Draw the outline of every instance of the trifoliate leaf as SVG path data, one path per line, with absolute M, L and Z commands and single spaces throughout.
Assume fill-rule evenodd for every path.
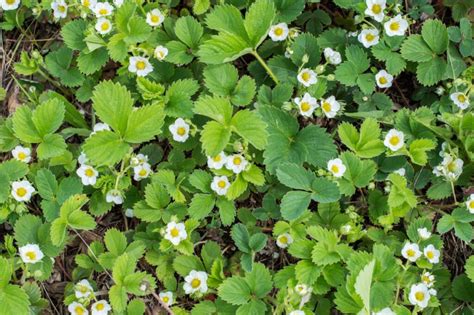
M 266 130 L 266 125 L 259 116 L 255 112 L 247 110 L 239 110 L 233 117 L 231 121 L 232 128 L 235 128 L 235 132 L 251 144 L 256 148 L 261 150 L 265 148 L 267 141 L 268 134 Z
M 428 20 L 423 23 L 421 33 L 423 39 L 433 52 L 437 54 L 441 54 L 445 52 L 447 48 L 448 44 L 448 34 L 447 27 L 439 20 Z
M 119 135 L 113 132 L 109 131 L 100 131 L 87 139 L 84 144 L 83 147 L 84 152 L 94 165 L 105 165 L 112 166 L 123 158 L 130 148 L 129 145 L 124 142 Z
M 73 51 L 65 46 L 63 46 L 55 51 L 51 52 L 46 56 L 45 61 L 46 67 L 49 72 L 55 77 L 59 78 L 62 84 L 68 87 L 73 87 L 81 85 L 84 80 L 84 76 L 80 72 L 79 70 L 71 65 L 73 56 Z

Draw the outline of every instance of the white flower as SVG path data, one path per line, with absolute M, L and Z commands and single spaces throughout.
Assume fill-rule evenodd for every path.
M 224 152 L 220 152 L 219 154 L 214 157 L 207 156 L 207 164 L 209 168 L 216 169 L 220 169 L 226 164 L 227 158 L 227 157 Z
M 111 203 L 117 204 L 121 204 L 123 203 L 123 199 L 122 195 L 120 191 L 115 189 L 111 189 L 113 190 L 108 191 L 106 195 L 106 202 Z
M 95 185 L 99 174 L 97 170 L 96 170 L 91 166 L 85 165 L 87 164 L 83 164 L 76 170 L 76 174 L 81 178 L 82 184 L 86 186 L 89 185 Z
M 129 218 L 133 218 L 134 216 L 134 210 L 131 208 L 127 208 L 125 211 L 125 216 Z
M 378 87 L 381 88 L 389 88 L 392 86 L 393 76 L 386 71 L 384 70 L 380 70 L 375 76 L 376 82 Z
M 422 274 L 421 279 L 424 284 L 429 288 L 432 286 L 433 286 L 435 278 L 430 272 L 426 272 Z
M 352 226 L 350 224 L 346 224 L 342 226 L 341 226 L 340 230 L 342 235 L 343 234 L 345 235 L 349 234 L 352 229 Z
M 137 76 L 142 77 L 146 76 L 147 75 L 151 72 L 153 71 L 153 67 L 147 58 L 138 56 L 134 56 L 129 58 L 129 63 L 128 70 L 132 73 L 136 73 Z
M 2 10 L 6 11 L 10 10 L 14 10 L 18 8 L 20 3 L 20 0 L 0 0 L 0 6 L 2 9 Z
M 66 18 L 67 14 L 68 6 L 64 0 L 56 0 L 51 3 L 51 7 L 53 10 L 53 17 L 57 19 Z
M 124 0 L 113 0 L 114 5 L 117 7 L 121 7 L 123 4 Z
M 165 47 L 161 45 L 160 45 L 155 48 L 154 53 L 155 58 L 161 61 L 163 61 L 168 54 L 168 49 Z
M 358 36 L 358 41 L 366 48 L 368 48 L 377 44 L 378 44 L 379 40 L 379 31 L 376 29 L 363 29 Z
M 242 155 L 238 154 L 234 154 L 234 155 L 228 157 L 226 161 L 226 168 L 233 171 L 236 174 L 238 174 L 245 170 L 248 164 L 248 162 Z
M 169 126 L 169 130 L 172 134 L 174 140 L 178 142 L 184 142 L 189 138 L 189 134 L 190 126 L 181 118 L 177 118 L 174 123 Z
M 431 288 L 430 287 L 429 291 L 428 291 L 431 296 L 436 296 L 437 295 L 437 291 L 435 289 Z
M 185 282 L 183 286 L 183 290 L 184 289 L 186 294 L 192 294 L 196 292 L 204 293 L 207 292 L 208 288 L 207 283 L 208 276 L 206 272 L 193 270 L 184 278 Z
M 366 9 L 364 13 L 369 16 L 373 17 L 377 22 L 382 22 L 382 21 L 384 17 L 384 12 L 383 12 L 386 6 L 386 1 L 384 0 L 366 0 L 367 9 Z
M 403 257 L 408 260 L 412 262 L 414 262 L 421 256 L 421 252 L 419 249 L 419 248 L 418 244 L 414 243 L 406 243 L 403 248 L 401 252 Z
M 184 223 L 177 223 L 174 221 L 170 221 L 167 225 L 164 238 L 168 240 L 174 245 L 178 245 L 181 241 L 186 239 L 187 238 L 187 234 Z
M 332 173 L 334 177 L 339 178 L 343 176 L 346 170 L 346 166 L 343 163 L 341 159 L 337 158 L 336 159 L 332 159 L 328 161 L 327 165 L 327 169 Z
M 470 194 L 470 195 L 467 201 L 466 202 L 466 206 L 470 213 L 473 214 L 474 214 L 474 194 Z
M 336 65 L 340 64 L 342 60 L 341 55 L 340 53 L 328 47 L 324 49 L 324 55 L 326 60 L 331 64 Z
M 89 313 L 87 309 L 81 304 L 77 302 L 72 302 L 68 307 L 68 311 L 69 311 L 71 315 L 88 315 Z
M 434 264 L 439 263 L 440 251 L 435 248 L 434 245 L 430 244 L 424 248 L 424 255 L 428 260 L 430 263 Z
M 15 159 L 22 162 L 27 163 L 29 163 L 31 160 L 31 149 L 26 147 L 23 147 L 19 145 L 20 146 L 16 146 L 12 151 L 12 154 Z
M 454 104 L 462 110 L 463 110 L 469 107 L 470 104 L 469 99 L 464 93 L 459 92 L 455 92 L 450 95 L 450 99 L 454 102 Z
M 148 163 L 148 156 L 140 153 L 132 157 L 130 162 L 131 166 L 136 167 L 141 165 L 145 163 Z
M 91 305 L 91 310 L 92 314 L 90 315 L 106 315 L 111 311 L 111 307 L 107 301 L 105 300 L 100 300 Z
M 99 18 L 96 23 L 95 26 L 96 31 L 100 34 L 103 35 L 108 34 L 112 29 L 112 25 L 110 21 L 106 18 Z
M 88 297 L 94 293 L 94 290 L 87 279 L 84 279 L 80 281 L 75 285 L 75 294 L 76 298 L 81 298 Z
M 160 291 L 159 296 L 165 305 L 170 306 L 174 303 L 173 297 L 173 293 L 170 291 L 166 291 L 168 292 L 161 292 Z
M 293 239 L 291 235 L 288 233 L 284 233 L 282 234 L 281 234 L 277 237 L 276 242 L 277 246 L 284 249 L 285 248 L 286 248 L 291 244 L 293 243 Z
M 330 97 L 321 100 L 321 108 L 323 112 L 327 118 L 334 118 L 340 109 L 341 108 L 340 103 L 336 100 L 334 96 L 330 96 Z
M 134 179 L 135 181 L 139 181 L 148 177 L 151 173 L 151 167 L 149 163 L 145 162 L 133 168 L 134 172 Z
M 284 41 L 287 37 L 289 33 L 289 31 L 288 27 L 286 23 L 281 23 L 271 26 L 270 30 L 269 31 L 269 35 L 272 40 L 273 41 L 277 42 L 278 41 Z
M 82 6 L 83 6 L 89 9 L 93 10 L 93 9 L 95 6 L 97 2 L 97 0 L 81 0 L 81 2 Z
M 28 244 L 19 248 L 19 253 L 21 258 L 23 262 L 29 264 L 29 263 L 34 264 L 40 261 L 41 261 L 44 256 L 44 255 L 40 248 L 37 244 Z
M 427 307 L 430 298 L 430 294 L 427 286 L 423 283 L 418 283 L 420 284 L 415 284 L 411 286 L 411 289 L 409 295 L 409 300 L 412 305 L 415 305 L 423 309 L 423 308 Z
M 217 193 L 218 195 L 222 196 L 226 194 L 230 186 L 230 184 L 228 178 L 225 176 L 215 176 L 211 184 L 211 189 Z
M 301 310 L 295 310 L 291 312 L 290 311 L 289 315 L 305 315 L 305 312 Z
M 91 134 L 92 135 L 96 134 L 97 132 L 104 131 L 109 131 L 111 130 L 109 125 L 105 123 L 96 123 L 93 128 L 93 130 Z
M 78 159 L 78 163 L 82 165 L 82 164 L 86 164 L 88 161 L 87 157 L 84 152 L 81 152 L 80 156 L 79 154 L 77 161 Z
M 316 83 L 317 83 L 317 74 L 313 70 L 306 68 L 304 68 L 299 72 L 297 77 L 298 81 L 306 87 L 308 87 Z
M 154 27 L 158 26 L 163 23 L 164 19 L 164 15 L 162 13 L 159 9 L 153 9 L 153 10 L 147 13 L 146 16 L 146 21 L 149 25 Z
M 397 151 L 403 147 L 404 143 L 404 133 L 395 129 L 391 129 L 387 134 L 384 140 L 384 145 L 392 151 Z
M 421 239 L 425 240 L 429 238 L 430 238 L 431 234 L 431 232 L 425 227 L 421 228 L 418 228 L 417 230 L 418 234 Z
M 403 177 L 405 176 L 406 172 L 405 168 L 402 168 L 395 170 L 394 173 L 398 174 Z
M 30 182 L 26 180 L 21 180 L 23 181 L 16 181 L 12 182 L 11 187 L 12 187 L 11 192 L 12 195 L 15 200 L 21 202 L 28 202 L 31 198 L 32 194 L 36 191 L 35 189 Z
M 463 165 L 464 163 L 462 159 L 456 158 L 450 154 L 446 153 L 445 152 L 443 160 L 440 165 L 436 166 L 433 172 L 436 176 L 444 176 L 447 180 L 452 181 L 456 180 L 461 174 L 463 170 Z
M 301 115 L 307 117 L 311 117 L 314 111 L 318 106 L 317 100 L 308 93 L 305 93 L 302 99 L 298 97 L 294 98 L 294 102 L 298 105 L 299 111 Z
M 384 23 L 384 28 L 387 35 L 391 37 L 394 36 L 403 36 L 408 28 L 408 23 L 400 14 L 395 17 Z
M 312 290 L 313 289 L 309 287 L 305 284 L 299 284 L 295 286 L 295 290 L 300 296 L 304 296 L 311 292 Z
M 106 2 L 97 2 L 93 9 L 93 11 L 95 14 L 97 18 L 104 17 L 112 15 L 114 8 L 110 3 Z
M 395 315 L 397 314 L 390 309 L 392 308 L 387 307 L 377 312 L 372 312 L 372 315 Z

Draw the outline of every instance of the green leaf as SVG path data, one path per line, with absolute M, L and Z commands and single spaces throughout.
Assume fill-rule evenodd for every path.
M 304 56 L 309 60 L 303 65 L 309 68 L 315 67 L 319 64 L 321 57 L 319 53 L 313 53 L 316 51 L 320 51 L 317 41 L 316 37 L 309 33 L 303 33 L 295 39 L 291 47 L 293 51 L 291 55 L 291 60 L 297 65 L 302 67 Z
M 441 54 L 445 52 L 448 46 L 448 34 L 447 27 L 439 20 L 428 20 L 423 23 L 421 33 L 423 39 L 426 43 L 431 49 L 431 50 L 437 54 Z
M 81 51 L 87 47 L 84 41 L 85 36 L 84 33 L 86 31 L 87 25 L 86 21 L 80 19 L 76 19 L 69 22 L 62 26 L 61 31 L 62 38 L 65 44 L 71 49 L 77 50 Z
M 157 103 L 143 106 L 132 111 L 128 118 L 128 122 L 124 138 L 125 141 L 131 143 L 142 143 L 151 140 L 156 136 L 161 133 L 161 129 L 164 122 L 164 113 L 163 106 Z
M 201 132 L 201 139 L 202 146 L 207 156 L 215 156 L 221 152 L 222 152 L 225 147 L 228 143 L 230 139 L 231 133 L 230 129 L 215 121 L 210 121 L 204 125 L 203 129 Z
M 379 139 L 381 131 L 378 122 L 372 118 L 366 118 L 362 124 L 359 133 L 354 126 L 348 123 L 341 123 L 338 128 L 338 135 L 342 142 L 359 156 L 365 158 L 371 158 L 380 155 L 385 149 L 382 141 Z
M 467 260 L 465 266 L 466 274 L 473 283 L 474 283 L 474 255 L 471 255 Z
M 114 228 L 108 230 L 107 231 L 104 236 L 104 241 L 108 251 L 117 257 L 124 253 L 127 246 L 127 242 L 126 238 L 124 234 L 118 230 Z
M 406 65 L 405 61 L 402 57 L 400 53 L 395 52 L 383 42 L 380 43 L 372 47 L 371 51 L 375 58 L 380 61 L 384 61 L 386 66 L 387 72 L 393 75 L 397 75 L 401 73 L 405 69 Z
M 128 119 L 132 112 L 133 100 L 129 91 L 119 83 L 114 83 L 111 81 L 102 81 L 94 90 L 92 99 L 93 103 L 93 107 L 98 117 L 110 126 L 117 132 L 122 135 L 124 135 L 127 129 Z
M 73 51 L 65 46 L 63 46 L 55 51 L 51 52 L 46 56 L 45 61 L 46 67 L 49 72 L 55 77 L 59 78 L 62 84 L 68 87 L 73 87 L 80 86 L 84 80 L 84 77 L 77 68 L 71 66 L 73 55 Z
M 356 292 L 361 298 L 363 302 L 366 314 L 371 314 L 371 307 L 370 303 L 372 279 L 374 271 L 375 265 L 375 260 L 373 260 L 363 268 L 358 275 L 355 282 L 354 287 Z
M 218 198 L 216 202 L 216 205 L 219 210 L 219 214 L 221 221 L 224 226 L 228 226 L 232 224 L 234 222 L 236 214 L 236 209 L 233 201 L 222 198 Z
M 355 192 L 355 188 L 362 188 L 367 186 L 372 181 L 377 170 L 376 163 L 370 160 L 361 160 L 356 156 L 352 153 L 348 152 L 341 153 L 341 159 L 346 167 L 346 171 L 343 176 L 340 180 L 340 188 L 342 193 L 347 196 L 352 196 Z
M 197 220 L 203 219 L 204 217 L 208 216 L 214 207 L 215 203 L 215 199 L 213 195 L 207 194 L 195 194 L 189 206 L 189 207 L 188 211 L 191 217 Z
M 417 204 L 417 199 L 413 191 L 407 187 L 407 182 L 405 178 L 395 173 L 391 173 L 388 177 L 392 184 L 388 199 L 388 203 L 390 207 L 392 214 L 397 217 L 403 217 L 410 209 L 414 208 Z
M 124 142 L 119 135 L 113 132 L 109 131 L 100 131 L 87 139 L 83 145 L 83 149 L 88 158 L 96 165 L 105 165 L 112 166 L 121 160 L 129 150 L 129 145 Z
M 305 0 L 276 0 L 274 1 L 277 12 L 277 20 L 284 22 L 289 23 L 296 19 L 301 13 L 305 7 Z
M 427 161 L 427 151 L 431 151 L 431 150 L 435 149 L 437 143 L 430 139 L 417 139 L 413 141 L 412 142 L 409 147 L 409 154 L 411 159 L 413 163 L 423 166 L 426 165 Z
M 18 286 L 8 284 L 0 290 L 0 314 L 8 315 L 23 314 L 30 314 L 30 302 L 28 296 L 23 289 Z
M 91 52 L 87 53 L 83 51 L 80 53 L 77 59 L 77 64 L 80 71 L 84 74 L 89 75 L 94 73 L 100 70 L 106 63 L 110 59 L 106 48 L 102 47 Z
M 232 95 L 237 83 L 239 78 L 237 69 L 231 64 L 226 64 L 210 66 L 206 67 L 203 72 L 206 87 L 214 94 L 222 96 L 228 96 Z
M 265 314 L 267 307 L 265 303 L 260 300 L 251 300 L 248 304 L 242 305 L 238 308 L 235 314 L 238 315 L 254 315 Z
M 247 11 L 244 23 L 245 28 L 248 35 L 249 41 L 250 46 L 254 49 L 260 45 L 267 35 L 270 28 L 272 24 L 276 14 L 274 5 L 273 1 L 269 0 L 256 0 L 249 8 Z
M 311 186 L 313 181 L 316 177 L 311 171 L 307 170 L 302 167 L 292 163 L 283 163 L 277 170 L 277 176 L 279 181 L 286 186 L 295 189 L 310 191 L 312 186 Z
M 226 126 L 230 124 L 232 116 L 232 106 L 228 99 L 221 97 L 217 97 L 205 96 L 198 99 L 195 103 L 194 111 L 196 114 L 208 117 Z
M 447 69 L 447 64 L 445 60 L 440 57 L 436 56 L 430 61 L 420 63 L 417 67 L 417 78 L 420 83 L 426 86 L 431 86 L 441 81 Z
M 37 148 L 37 152 L 39 159 L 43 160 L 58 156 L 64 153 L 67 147 L 64 138 L 58 134 L 49 134 L 44 137 L 43 141 Z
M 37 171 L 35 179 L 35 185 L 38 190 L 38 192 L 42 198 L 49 200 L 53 200 L 58 190 L 58 183 L 54 174 L 49 170 L 44 168 Z
M 204 13 L 209 9 L 210 5 L 210 0 L 196 0 L 194 1 L 193 10 L 194 14 L 199 15 L 200 15 Z
M 238 106 L 245 106 L 249 104 L 253 99 L 255 95 L 256 89 L 256 85 L 255 80 L 250 77 L 251 76 L 243 75 L 235 87 L 235 88 L 231 97 L 231 102 Z
M 327 161 L 336 156 L 337 153 L 337 149 L 331 136 L 324 129 L 319 127 L 315 125 L 309 125 L 300 131 L 296 137 L 296 142 L 304 146 L 307 153 L 305 160 L 309 163 L 314 166 L 321 167 L 326 167 Z
M 267 141 L 268 134 L 266 131 L 266 125 L 258 115 L 254 112 L 247 110 L 241 110 L 236 113 L 232 119 L 231 122 L 232 127 L 235 128 L 236 133 L 249 142 L 256 148 L 261 150 L 265 148 Z
M 231 304 L 236 305 L 241 305 L 246 304 L 251 297 L 251 292 L 249 287 L 247 283 L 244 278 L 236 276 L 224 280 L 218 289 L 219 298 L 220 297 L 225 301 Z
M 281 214 L 284 219 L 289 221 L 294 220 L 300 217 L 308 207 L 310 203 L 311 199 L 311 193 L 302 191 L 290 191 L 283 196 L 280 207 L 281 207 Z
M 175 26 L 175 32 L 176 36 L 190 48 L 196 48 L 198 44 L 203 33 L 203 28 L 199 22 L 191 16 L 182 17 L 177 20 Z
M 407 38 L 403 43 L 401 47 L 401 51 L 402 57 L 409 61 L 420 62 L 425 62 L 430 61 L 433 57 L 433 53 L 428 45 L 426 44 L 421 35 L 415 34 L 417 35 L 412 35 Z
M 34 126 L 32 119 L 32 111 L 26 106 L 20 106 L 15 112 L 12 119 L 13 127 L 14 132 L 16 137 L 23 141 L 27 143 L 40 143 L 42 140 L 40 135 Z
M 232 238 L 239 250 L 245 253 L 249 253 L 251 252 L 251 248 L 249 246 L 250 238 L 248 230 L 245 225 L 244 225 L 240 223 L 236 223 L 232 228 L 231 232 L 231 236 Z
M 328 203 L 333 202 L 339 200 L 340 196 L 340 192 L 337 184 L 336 183 L 324 178 L 315 178 L 312 183 L 312 191 L 311 198 L 316 201 L 322 203 Z

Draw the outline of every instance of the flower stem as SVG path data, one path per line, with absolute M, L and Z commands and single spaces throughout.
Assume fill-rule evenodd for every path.
M 454 182 L 452 181 L 450 181 L 451 185 L 452 192 L 455 204 L 459 203 L 457 201 L 454 185 Z
M 276 84 L 279 84 L 279 81 L 275 74 L 272 71 L 263 59 L 258 53 L 256 50 L 254 51 L 252 51 L 252 55 L 257 59 Z

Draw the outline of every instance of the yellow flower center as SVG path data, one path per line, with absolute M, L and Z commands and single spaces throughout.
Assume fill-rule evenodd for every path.
M 103 303 L 100 303 L 96 305 L 96 309 L 99 311 L 102 311 L 105 307 Z
M 78 306 L 73 310 L 75 311 L 77 315 L 84 315 L 85 313 L 84 308 L 82 306 Z
M 428 284 L 432 281 L 430 279 L 429 276 L 423 275 L 422 277 L 422 281 Z
M 389 27 L 390 29 L 390 30 L 394 31 L 398 31 L 400 29 L 400 25 L 399 22 L 392 22 Z
M 242 159 L 239 157 L 234 157 L 233 160 L 233 164 L 238 165 L 240 165 L 242 163 Z
M 58 10 L 62 13 L 64 13 L 66 11 L 66 7 L 63 5 L 58 5 Z
M 36 259 L 37 256 L 35 252 L 33 251 L 28 251 L 30 252 L 26 252 L 25 255 L 27 257 L 31 260 L 32 260 L 32 261 Z
M 168 296 L 164 296 L 163 298 L 162 296 L 162 299 L 164 303 L 168 303 L 169 301 L 169 297 Z
M 139 176 L 143 177 L 147 175 L 147 173 L 146 169 L 141 169 L 138 173 Z
M 304 112 L 305 112 L 309 111 L 311 107 L 309 103 L 307 102 L 302 102 L 300 105 L 301 110 Z
M 139 70 L 144 70 L 146 66 L 146 63 L 144 61 L 140 60 L 136 62 L 136 68 Z
M 474 208 L 474 200 L 471 200 L 469 203 L 469 208 Z
M 109 24 L 108 22 L 104 22 L 101 26 L 101 30 L 103 31 L 107 31 L 109 28 Z
M 425 294 L 423 292 L 419 291 L 420 292 L 416 292 L 415 295 L 416 300 L 421 301 L 423 301 L 425 297 Z
M 215 162 L 220 162 L 222 159 L 221 155 L 218 155 L 214 157 L 213 160 Z
M 309 72 L 303 72 L 301 76 L 303 81 L 305 81 L 306 82 L 310 80 L 311 76 Z
M 179 230 L 175 227 L 172 229 L 171 229 L 170 233 L 172 237 L 177 237 L 179 234 Z
M 192 280 L 191 283 L 191 287 L 195 289 L 199 287 L 201 284 L 201 280 L 200 280 L 196 278 Z
M 428 259 L 433 259 L 434 257 L 434 252 L 432 251 L 428 251 L 426 255 Z
M 85 175 L 88 177 L 93 177 L 94 175 L 94 171 L 90 168 L 89 168 L 85 170 Z
M 223 180 L 220 180 L 218 183 L 218 187 L 221 188 L 225 188 L 226 184 L 227 183 Z
M 415 255 L 415 251 L 412 249 L 408 249 L 406 253 L 408 257 L 414 257 Z
M 459 102 L 463 103 L 466 102 L 466 96 L 462 94 L 459 94 L 457 98 Z
M 83 285 L 82 284 L 79 288 L 79 291 L 82 293 L 87 293 L 89 289 L 85 286 Z
M 15 2 L 15 0 L 6 0 L 6 3 L 9 5 L 13 5 Z
M 331 170 L 333 173 L 338 173 L 339 171 L 339 167 L 336 165 L 332 165 Z
M 18 154 L 18 158 L 19 160 L 23 160 L 27 157 L 26 153 L 22 152 L 19 152 Z M 13 1 L 15 0 L 10 0 Z
M 381 6 L 378 4 L 374 4 L 372 7 L 372 12 L 376 14 L 379 14 L 382 10 Z
M 380 77 L 379 79 L 379 83 L 382 84 L 382 85 L 387 83 L 389 81 L 384 77 Z
M 84 0 L 83 3 L 84 6 L 88 8 L 90 5 L 90 1 L 88 0 Z
M 157 15 L 151 15 L 151 21 L 154 23 L 158 23 L 160 21 L 160 17 Z
M 390 144 L 395 146 L 396 145 L 400 143 L 400 138 L 398 136 L 394 136 L 390 138 L 389 142 Z
M 177 130 L 177 134 L 181 136 L 185 135 L 186 133 L 186 129 L 183 127 L 178 127 Z
M 324 112 L 330 112 L 331 110 L 331 104 L 329 102 L 325 101 L 324 101 L 321 106 Z
M 108 12 L 108 10 L 104 8 L 103 8 L 99 10 L 99 14 L 102 15 L 106 15 Z
M 288 237 L 284 235 L 283 235 L 279 237 L 279 242 L 283 244 L 287 244 L 288 242 Z
M 367 33 L 365 37 L 366 41 L 370 42 L 374 40 L 375 39 L 375 35 L 374 35 L 371 33 Z
M 16 193 L 19 197 L 23 197 L 27 194 L 27 190 L 25 188 L 21 187 L 17 189 Z
M 279 27 L 277 27 L 276 29 L 275 27 L 274 34 L 277 36 L 281 36 L 283 33 L 283 29 Z
M 448 171 L 453 172 L 457 171 L 456 170 L 456 163 L 453 161 L 449 163 L 447 167 Z

